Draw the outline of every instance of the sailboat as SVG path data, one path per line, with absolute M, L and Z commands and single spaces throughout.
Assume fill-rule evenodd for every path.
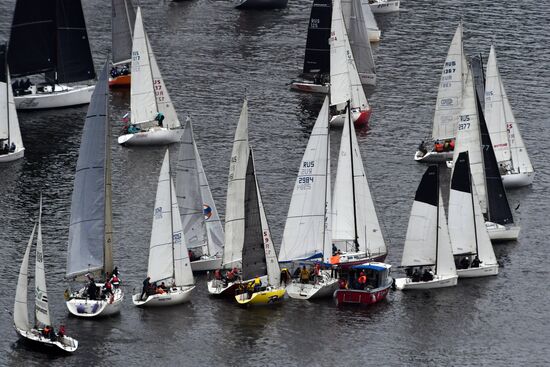
M 290 88 L 298 91 L 316 93 L 328 93 L 329 89 L 329 85 L 328 81 L 330 72 L 330 49 L 328 40 L 331 33 L 332 0 L 313 0 L 308 27 L 303 69 L 302 75 L 303 79 L 291 81 Z
M 185 244 L 186 238 L 184 234 L 172 177 L 169 156 L 169 149 L 165 154 L 158 181 L 150 243 L 148 269 L 147 273 L 150 278 L 150 282 L 158 285 L 162 282 L 166 284 L 166 290 L 152 294 L 147 294 L 143 300 L 140 293 L 133 295 L 132 300 L 135 306 L 166 306 L 179 304 L 189 301 L 191 297 L 191 292 L 195 287 L 187 248 Z
M 454 166 L 451 182 L 449 204 L 448 228 L 457 269 L 458 277 L 476 277 L 494 275 L 498 274 L 498 266 L 491 241 L 489 237 L 475 188 L 472 184 L 470 172 L 469 153 L 465 151 L 460 153 Z M 471 262 L 469 258 L 475 256 L 481 261 L 475 266 L 470 266 Z
M 369 41 L 372 42 L 379 42 L 381 38 L 381 31 L 375 19 L 372 11 L 369 4 L 369 0 L 361 0 L 361 5 L 363 13 L 363 17 L 368 31 Z
M 225 218 L 225 229 L 224 250 L 222 259 L 222 267 L 227 269 L 234 268 L 238 270 L 241 266 L 243 242 L 244 240 L 244 219 L 245 213 L 244 204 L 245 182 L 249 151 L 248 132 L 248 103 L 245 97 L 242 107 L 234 138 L 229 168 Z M 224 281 L 221 279 L 213 279 L 208 281 L 208 289 L 209 293 L 215 296 L 234 296 L 238 284 L 236 280 L 232 281 Z
M 112 16 L 111 20 L 112 42 L 112 66 L 110 74 L 109 83 L 109 87 L 128 87 L 131 83 L 131 76 L 130 69 L 132 57 L 132 41 L 136 15 L 133 5 L 131 0 L 112 0 Z
M 107 274 L 113 274 L 112 235 L 111 169 L 111 137 L 108 110 L 108 75 L 106 62 L 101 73 L 89 107 L 83 130 L 72 193 L 66 278 L 82 282 L 85 275 L 91 281 L 96 278 L 106 281 Z M 120 311 L 124 296 L 121 288 L 115 287 L 111 296 L 103 298 L 90 293 L 87 284 L 77 291 L 70 293 L 66 302 L 69 312 L 76 316 L 89 318 L 114 314 Z M 105 284 L 100 281 L 96 286 L 100 288 Z
M 223 241 L 224 232 L 209 186 L 193 135 L 191 120 L 187 118 L 179 154 L 176 181 L 176 192 L 186 245 L 191 254 L 191 267 L 193 271 L 207 271 L 221 268 L 222 263 Z
M 260 10 L 267 9 L 282 9 L 286 8 L 288 0 L 239 0 L 239 3 L 234 7 L 237 9 L 262 9 Z
M 463 106 L 459 120 L 456 141 L 456 146 L 454 150 L 453 162 L 456 162 L 460 152 L 468 151 L 471 175 L 479 197 L 481 210 L 484 214 L 489 235 L 492 240 L 510 240 L 517 239 L 520 230 L 520 226 L 514 226 L 514 219 L 508 202 L 491 141 L 482 110 L 473 81 L 472 71 L 468 71 L 464 91 Z
M 279 259 L 281 263 L 291 262 L 298 263 L 305 261 L 312 263 L 316 260 L 328 264 L 332 253 L 331 240 L 331 184 L 330 161 L 329 114 L 329 100 L 326 96 L 324 102 L 312 131 L 300 165 L 289 208 L 279 255 Z M 338 285 L 338 279 L 332 276 L 331 270 L 321 270 L 319 279 L 312 283 L 302 283 L 294 280 L 286 289 L 289 297 L 299 299 L 307 299 L 332 296 Z
M 280 284 L 280 271 L 276 255 L 270 235 L 255 171 L 252 149 L 250 149 L 249 154 L 245 182 L 244 207 L 244 230 L 242 254 L 242 281 L 239 285 L 242 290 L 235 293 L 235 300 L 241 305 L 264 305 L 273 304 L 283 300 L 286 291 Z M 253 283 L 259 281 L 255 289 L 250 290 Z
M 335 107 L 336 112 L 330 122 L 331 126 L 343 126 L 346 114 L 345 109 L 349 101 L 352 119 L 356 126 L 365 126 L 368 122 L 371 112 L 371 108 L 368 103 L 355 62 L 344 21 L 344 17 L 340 0 L 335 0 L 333 4 L 330 45 L 330 92 L 331 106 Z
M 531 184 L 534 178 L 535 172 L 530 160 L 517 123 L 504 87 L 497 63 L 496 54 L 493 44 L 490 50 L 489 58 L 487 64 L 487 75 L 485 91 L 485 117 L 493 146 L 496 158 L 499 165 L 504 186 L 509 188 L 525 186 Z
M 363 85 L 376 85 L 376 77 L 375 66 L 372 51 L 370 44 L 367 27 L 363 16 L 363 12 L 361 8 L 361 0 L 342 0 L 341 2 L 344 20 L 351 48 L 360 80 Z
M 25 251 L 19 274 L 15 299 L 13 316 L 15 329 L 18 335 L 25 340 L 40 346 L 52 348 L 57 351 L 72 353 L 78 348 L 78 341 L 66 335 L 45 336 L 44 327 L 51 327 L 52 325 L 48 302 L 45 273 L 45 268 L 43 252 L 43 244 L 41 227 L 42 197 L 40 203 L 38 222 L 33 229 Z M 35 278 L 35 300 L 34 311 L 35 319 L 34 326 L 31 326 L 28 315 L 28 269 L 30 253 L 36 229 L 37 230 L 36 249 L 36 258 L 34 280 Z
M 138 6 L 135 25 L 132 52 L 131 113 L 130 125 L 126 127 L 124 134 L 118 137 L 118 143 L 125 146 L 136 145 L 165 145 L 180 141 L 183 131 L 163 80 L 149 41 L 144 29 L 140 7 Z
M 467 64 L 463 49 L 463 28 L 462 23 L 459 23 L 451 43 L 443 68 L 439 85 L 433 122 L 432 137 L 424 141 L 422 141 L 414 157 L 415 161 L 424 162 L 443 162 L 452 158 L 457 130 L 457 124 L 462 106 L 463 92 L 465 76 L 467 71 Z
M 16 110 L 11 86 L 9 70 L 7 62 L 7 45 L 0 45 L 0 117 L 0 163 L 13 161 L 23 157 L 25 149 L 22 141 L 18 118 Z
M 399 11 L 400 5 L 400 0 L 369 0 L 369 4 L 371 9 L 374 14 L 385 14 L 387 13 Z
M 401 266 L 406 268 L 407 277 L 395 279 L 396 288 L 401 290 L 416 289 L 428 289 L 455 286 L 457 282 L 457 273 L 453 257 L 452 249 L 439 184 L 439 173 L 438 166 L 432 164 L 425 172 L 417 189 L 409 220 L 403 252 Z M 424 266 L 424 274 L 419 272 Z
M 8 59 L 12 77 L 23 77 L 45 73 L 45 81 L 34 85 L 28 80 L 18 80 L 13 83 L 16 109 L 37 109 L 54 108 L 88 104 L 94 89 L 94 84 L 67 85 L 67 83 L 79 83 L 93 80 L 96 76 L 88 39 L 83 11 L 80 0 L 62 0 L 54 1 L 32 0 L 17 0 L 12 23 L 8 54 Z
M 387 249 L 375 209 L 354 128 L 351 122 L 351 115 L 348 107 L 341 140 L 332 204 L 333 215 L 332 220 L 332 242 L 339 253 L 331 258 L 330 262 L 343 268 L 371 261 L 378 262 L 384 261 L 387 254 Z

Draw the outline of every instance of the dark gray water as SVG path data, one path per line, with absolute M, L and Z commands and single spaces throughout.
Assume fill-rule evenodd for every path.
M 466 52 L 472 55 L 483 51 L 485 58 L 494 39 L 504 81 L 532 160 L 538 172 L 533 186 L 509 193 L 512 206 L 522 203 L 516 214 L 523 229 L 518 241 L 494 247 L 502 267 L 498 277 L 461 281 L 456 288 L 412 293 L 390 293 L 387 300 L 370 308 L 337 308 L 331 300 L 310 303 L 290 300 L 276 308 L 240 309 L 234 303 L 208 298 L 204 277 L 198 277 L 192 303 L 179 307 L 145 311 L 132 306 L 129 297 L 145 276 L 156 182 L 165 148 L 137 149 L 122 148 L 115 143 L 121 127 L 120 118 L 129 107 L 129 93 L 115 90 L 111 95 L 115 246 L 115 261 L 121 270 L 127 298 L 120 316 L 94 321 L 69 318 L 63 302 L 65 260 L 72 184 L 86 107 L 18 114 L 26 149 L 25 159 L 0 168 L 0 237 L 1 263 L 0 309 L 5 313 L 0 322 L 0 365 L 85 365 L 147 365 L 156 358 L 169 365 L 201 366 L 212 365 L 356 366 L 363 365 L 549 365 L 550 303 L 548 260 L 549 160 L 550 139 L 548 132 L 550 70 L 549 27 L 550 3 L 538 1 L 402 1 L 402 12 L 378 17 L 384 40 L 374 48 L 379 84 L 367 94 L 374 110 L 370 130 L 358 133 L 371 187 L 390 243 L 388 262 L 398 266 L 414 191 L 425 168 L 412 160 L 417 143 L 429 133 L 441 67 L 459 19 L 464 18 Z M 251 143 L 255 149 L 256 167 L 275 243 L 280 243 L 296 172 L 323 97 L 293 93 L 284 84 L 300 73 L 310 1 L 290 1 L 287 9 L 267 12 L 237 12 L 230 2 L 201 0 L 180 3 L 142 0 L 143 16 L 157 60 L 181 120 L 188 114 L 192 117 L 201 156 L 220 212 L 224 212 L 227 172 L 232 139 L 245 93 L 249 99 Z M 36 216 L 40 190 L 44 196 L 43 228 L 50 303 L 55 319 L 66 324 L 68 332 L 82 343 L 74 356 L 51 359 L 18 343 L 7 309 L 11 311 L 20 262 Z M 110 48 L 110 1 L 88 0 L 84 5 L 96 68 L 103 63 Z M 12 1 L 0 0 L 0 39 L 7 39 L 14 5 Z M 333 138 L 336 147 L 340 132 L 336 131 Z

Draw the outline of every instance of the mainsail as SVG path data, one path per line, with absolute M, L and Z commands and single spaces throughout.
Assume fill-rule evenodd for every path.
M 28 270 L 30 251 L 37 226 L 37 224 L 35 224 L 28 242 L 19 273 L 16 291 L 13 316 L 15 326 L 19 329 L 27 331 L 31 331 L 31 326 L 29 322 L 28 313 Z
M 40 198 L 40 205 L 38 221 L 37 244 L 36 250 L 35 273 L 35 312 L 36 324 L 40 326 L 52 325 L 49 312 L 45 273 L 43 249 L 43 244 L 41 226 L 42 204 L 42 198 Z
M 304 61 L 303 72 L 306 75 L 313 75 L 318 73 L 327 75 L 330 71 L 330 49 L 328 41 L 330 37 L 331 30 L 332 0 L 314 0 L 312 5 L 308 28 Z
M 12 142 L 16 145 L 16 149 L 23 148 L 23 144 L 16 110 L 11 85 L 10 74 L 7 62 L 7 48 L 5 44 L 0 45 L 0 142 L 9 146 L 10 146 Z
M 90 272 L 112 272 L 113 265 L 112 261 L 111 234 L 112 230 L 111 215 L 110 186 L 111 170 L 109 137 L 110 129 L 108 114 L 107 64 L 105 64 L 91 99 L 84 125 L 75 176 L 71 204 L 71 213 L 69 229 L 69 235 L 66 276 L 72 278 Z
M 112 0 L 112 61 L 114 65 L 127 63 L 131 63 L 132 43 L 132 37 L 136 18 L 136 14 L 131 0 Z
M 83 11 L 80 0 L 18 0 L 15 8 L 10 37 L 9 62 L 13 76 L 22 76 L 50 72 L 54 72 L 56 82 L 66 83 L 94 79 L 96 75 L 88 39 Z

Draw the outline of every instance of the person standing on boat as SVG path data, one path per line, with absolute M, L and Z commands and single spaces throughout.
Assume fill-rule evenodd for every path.
M 471 267 L 474 268 L 479 268 L 479 267 L 482 262 L 478 257 L 477 255 L 476 255 L 471 264 Z
M 148 276 L 143 282 L 143 286 L 141 295 L 140 296 L 140 300 L 144 299 L 143 298 L 143 295 L 147 295 L 148 292 L 151 285 L 150 282 L 150 277 Z
M 367 280 L 368 279 L 366 275 L 362 270 L 358 279 L 359 289 L 364 290 L 366 286 Z
M 309 272 L 304 264 L 300 273 L 300 280 L 302 284 L 306 284 L 309 283 Z
M 163 121 L 165 117 L 163 113 L 162 112 L 158 112 L 155 118 L 156 121 L 158 121 L 158 126 L 163 127 Z

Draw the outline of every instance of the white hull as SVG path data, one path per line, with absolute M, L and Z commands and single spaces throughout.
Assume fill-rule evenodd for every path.
M 400 4 L 399 0 L 392 1 L 388 0 L 378 0 L 375 2 L 370 4 L 371 11 L 375 14 L 382 14 L 399 11 Z
M 442 163 L 453 159 L 453 151 L 445 152 L 439 152 L 431 151 L 424 154 L 418 150 L 415 154 L 414 159 L 415 161 L 425 163 Z
M 56 91 L 52 93 L 35 93 L 18 96 L 14 96 L 14 98 L 16 109 L 47 109 L 65 107 L 81 105 L 89 103 L 95 87 L 94 85 L 85 85 L 71 86 L 71 87 L 62 85 L 60 86 L 56 85 Z
M 368 32 L 368 34 L 369 42 L 373 43 L 374 42 L 380 42 L 381 36 L 381 32 L 380 30 L 370 29 L 369 27 Z
M 183 129 L 170 129 L 158 127 L 155 127 L 147 131 L 135 133 L 136 134 L 127 134 L 123 135 L 118 138 L 118 143 L 124 146 L 143 146 L 162 145 L 166 145 L 179 142 L 183 133 Z
M 70 313 L 75 316 L 87 318 L 100 317 L 112 315 L 120 312 L 120 311 L 124 297 L 122 290 L 119 288 L 113 290 L 115 295 L 104 300 L 91 300 L 87 298 L 78 297 L 72 298 L 66 302 L 67 307 Z M 81 289 L 78 294 L 84 294 L 84 289 Z M 103 284 L 97 284 L 99 288 Z
M 302 284 L 298 282 L 294 282 L 289 285 L 286 289 L 287 293 L 290 298 L 306 300 L 316 298 L 331 297 L 338 288 L 338 279 L 328 277 L 324 277 L 318 284 Z
M 461 269 L 457 269 L 457 273 L 459 278 L 467 278 L 480 277 L 497 275 L 499 267 L 498 264 L 486 265 L 480 263 L 480 267 L 475 268 Z
M 231 291 L 231 289 L 235 290 L 236 284 L 235 282 L 231 282 L 227 283 L 227 287 L 223 285 L 223 281 L 217 280 L 212 280 L 207 282 L 207 286 L 209 294 L 216 296 L 220 296 L 225 294 L 224 293 L 232 292 Z M 231 296 L 235 294 L 230 294 Z
M 490 222 L 486 222 L 486 227 L 491 241 L 504 241 L 515 240 L 519 237 L 520 227 L 518 226 L 505 226 L 498 224 Z
M 185 286 L 183 287 L 171 287 L 169 291 L 163 294 L 156 294 L 148 296 L 145 300 L 140 300 L 140 293 L 133 295 L 132 300 L 134 305 L 140 307 L 150 307 L 169 306 L 181 304 L 190 301 L 191 297 L 191 292 L 196 286 Z
M 78 347 L 78 342 L 77 340 L 67 336 L 61 338 L 57 337 L 55 341 L 53 341 L 48 337 L 43 336 L 39 330 L 33 329 L 29 331 L 23 330 L 16 327 L 16 331 L 19 336 L 31 342 L 40 344 L 46 347 L 58 348 L 60 350 L 64 352 L 71 353 L 75 351 Z
M 23 158 L 25 148 L 17 148 L 15 152 L 6 154 L 4 155 L 0 155 L 0 163 L 4 163 L 14 161 L 18 159 Z
M 328 94 L 329 90 L 329 85 L 327 84 L 316 84 L 312 82 L 306 81 L 293 81 L 290 85 L 291 89 L 303 92 Z
M 516 188 L 531 185 L 535 176 L 535 172 L 526 172 L 524 173 L 515 173 L 502 175 L 502 180 L 505 188 Z
M 426 281 L 412 282 L 411 278 L 399 278 L 395 279 L 395 285 L 397 289 L 402 290 L 427 289 L 443 288 L 444 287 L 456 286 L 458 275 L 450 275 L 440 276 L 436 275 L 432 281 Z
M 200 272 L 209 271 L 211 270 L 220 269 L 222 265 L 222 258 L 213 256 L 206 259 L 202 259 L 194 261 L 191 262 L 191 267 L 193 272 Z

